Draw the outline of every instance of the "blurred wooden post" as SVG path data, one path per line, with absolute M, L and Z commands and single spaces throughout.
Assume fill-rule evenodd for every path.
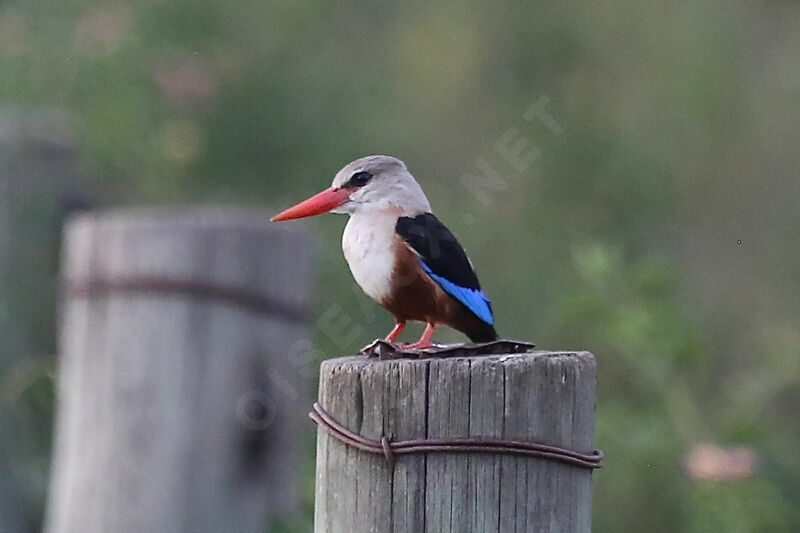
M 1 105 L 0 110 L 0 340 L 0 379 L 6 392 L 16 389 L 20 383 L 35 383 L 38 377 L 45 377 L 55 352 L 54 317 L 56 294 L 57 253 L 64 200 L 76 200 L 86 193 L 87 185 L 80 172 L 74 133 L 69 116 L 56 110 L 16 109 Z M 32 407 L 31 402 L 12 399 L 19 391 L 0 402 L 0 466 L 0 529 L 5 533 L 20 533 L 40 529 L 44 495 L 38 480 L 45 476 L 49 434 L 49 407 L 46 400 L 41 407 Z
M 73 130 L 68 116 L 55 111 L 41 112 L 26 112 L 0 108 L 0 338 L 0 369 L 5 364 L 31 354 L 53 354 L 53 327 L 41 327 L 50 324 L 54 306 L 58 243 L 60 236 L 61 212 L 65 202 L 81 199 L 85 202 L 86 184 L 78 169 L 79 165 Z
M 590 453 L 593 449 L 595 390 L 595 361 L 591 353 L 536 352 L 528 354 L 441 359 L 375 361 L 360 357 L 329 360 L 322 364 L 319 400 L 323 408 L 342 425 L 368 439 L 379 440 L 383 434 L 391 440 L 431 438 L 488 437 L 538 442 Z M 590 469 L 538 458 L 484 453 L 442 452 L 397 456 L 393 473 L 384 458 L 349 447 L 320 429 L 318 435 L 315 524 L 316 533 L 353 533 L 383 531 L 397 533 L 590 532 L 592 476 Z
M 308 367 L 302 355 L 308 330 L 303 317 L 308 304 L 311 270 L 310 239 L 296 226 L 270 224 L 264 214 L 198 209 L 182 211 L 136 210 L 81 216 L 67 225 L 62 276 L 65 290 L 61 319 L 57 434 L 46 530 L 51 533 L 232 532 L 263 532 L 269 514 L 297 510 L 298 444 L 306 424 Z

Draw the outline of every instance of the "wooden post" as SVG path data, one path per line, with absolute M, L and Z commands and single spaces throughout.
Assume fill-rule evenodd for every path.
M 68 116 L 55 112 L 14 112 L 8 109 L 0 109 L 0 339 L 0 369 L 27 356 L 54 353 L 54 326 L 50 325 L 54 307 L 58 241 L 61 229 L 61 212 L 66 203 L 83 198 L 87 188 L 86 181 L 78 170 L 79 164 L 74 135 Z
M 587 453 L 593 450 L 595 390 L 595 360 L 589 352 L 535 352 L 527 354 L 438 359 L 380 361 L 357 356 L 323 362 L 318 402 L 337 422 L 366 438 L 379 441 L 383 435 L 393 441 L 430 438 L 489 437 L 545 443 Z M 315 524 L 316 533 L 391 532 L 395 533 L 590 532 L 591 515 L 591 471 L 573 465 L 531 457 L 468 452 L 437 452 L 397 456 L 393 472 L 384 456 L 367 453 L 345 445 L 320 429 L 318 435 Z
M 88 184 L 81 174 L 74 133 L 69 116 L 54 110 L 15 109 L 0 105 L 0 379 L 7 394 L 11 390 L 12 401 L 0 401 L 0 469 L 0 529 L 5 533 L 21 533 L 41 529 L 41 517 L 45 496 L 39 480 L 46 477 L 49 452 L 49 405 L 15 400 L 22 387 L 28 392 L 36 389 L 25 384 L 44 383 L 55 352 L 55 311 L 58 246 L 63 209 L 86 194 Z
M 303 314 L 309 302 L 310 270 L 309 239 L 298 227 L 271 225 L 264 214 L 197 209 L 184 211 L 136 210 L 81 216 L 67 224 L 62 277 L 65 291 L 61 320 L 57 434 L 46 531 L 51 533 L 230 532 L 264 532 L 268 514 L 296 511 L 297 497 L 298 441 L 306 427 L 307 374 L 297 342 L 309 337 Z

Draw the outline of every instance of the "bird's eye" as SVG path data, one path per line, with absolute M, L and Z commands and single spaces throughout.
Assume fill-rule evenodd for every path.
M 347 185 L 351 187 L 361 187 L 367 184 L 373 175 L 366 171 L 361 171 L 352 175 L 352 176 L 349 180 Z

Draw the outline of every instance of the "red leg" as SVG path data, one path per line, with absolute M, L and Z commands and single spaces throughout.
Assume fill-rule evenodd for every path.
M 397 322 L 393 329 L 385 338 L 387 342 L 393 343 L 397 336 L 402 332 L 405 327 L 405 322 Z
M 432 346 L 431 338 L 435 330 L 436 324 L 428 323 L 419 341 L 408 346 L 410 348 L 420 349 L 421 348 L 426 348 Z

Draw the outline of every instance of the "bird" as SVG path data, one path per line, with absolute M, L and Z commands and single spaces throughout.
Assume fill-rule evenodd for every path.
M 433 332 L 440 325 L 446 325 L 465 334 L 474 343 L 498 340 L 491 303 L 481 288 L 474 268 L 464 249 L 450 230 L 433 214 L 427 197 L 402 160 L 387 155 L 370 155 L 351 162 L 337 172 L 329 188 L 273 216 L 271 221 L 282 221 L 317 215 L 326 212 L 350 215 L 342 236 L 342 249 L 354 279 L 367 296 L 390 312 L 395 317 L 395 325 L 384 340 L 393 344 L 409 320 L 427 324 L 418 342 L 401 345 L 413 349 L 431 348 Z

